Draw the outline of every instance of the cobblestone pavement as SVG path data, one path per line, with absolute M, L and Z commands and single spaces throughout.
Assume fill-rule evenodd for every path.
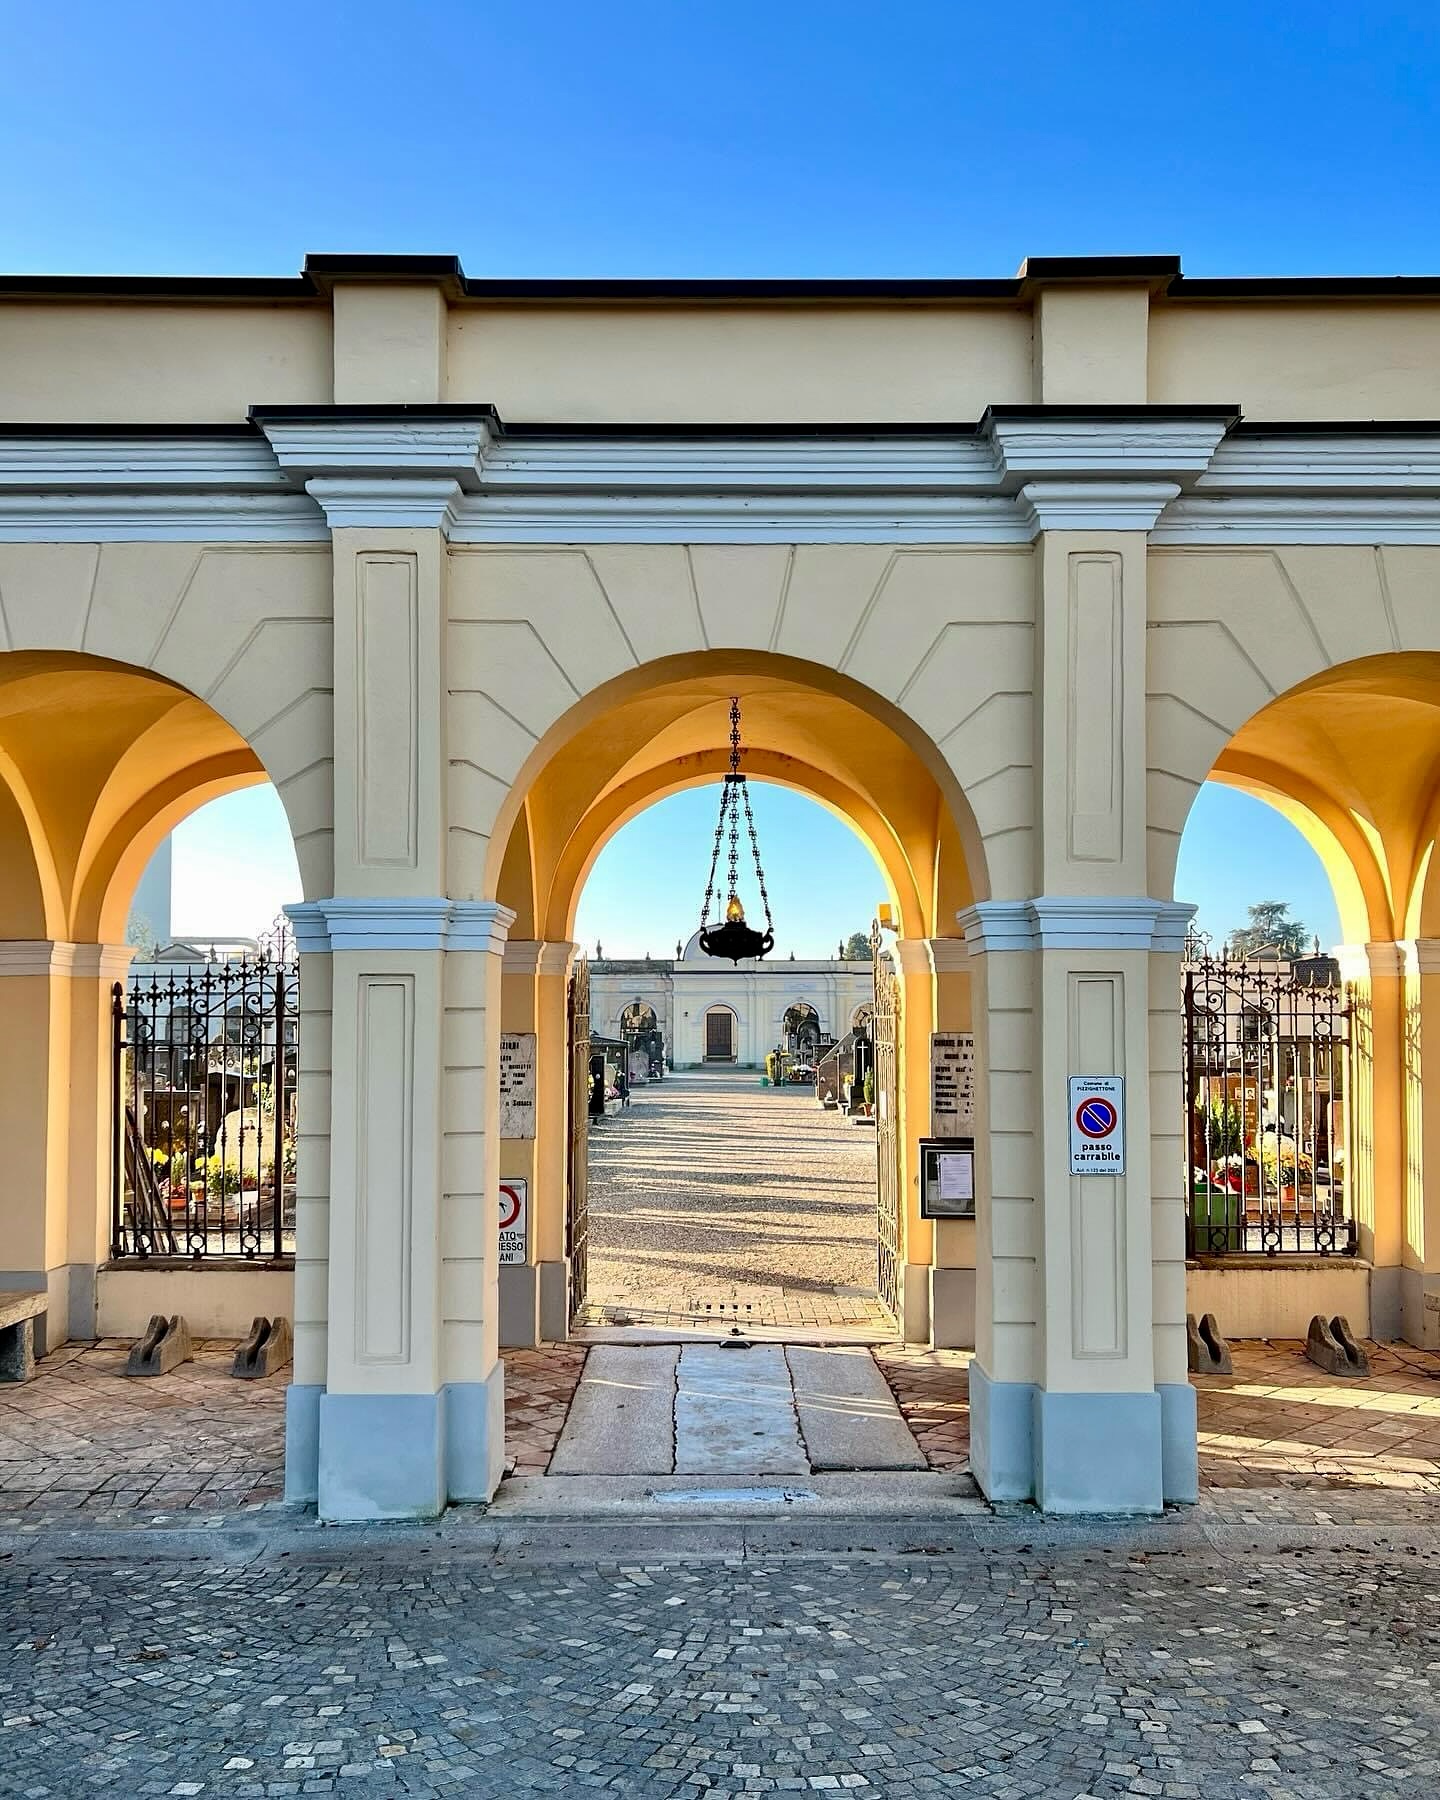
M 1196 1378 L 1202 1487 L 1251 1489 L 1371 1487 L 1440 1495 L 1440 1356 L 1404 1346 L 1369 1344 L 1372 1378 L 1346 1381 L 1328 1375 L 1304 1358 L 1302 1343 L 1266 1341 L 1232 1342 L 1233 1376 Z M 873 1351 L 906 1420 L 935 1470 L 964 1467 L 969 1445 L 968 1351 L 935 1351 L 888 1344 Z
M 728 1311 L 747 1325 L 817 1327 L 831 1323 L 886 1335 L 891 1322 L 876 1300 L 875 1132 L 819 1108 L 811 1092 L 761 1089 L 756 1073 L 677 1075 L 635 1091 L 632 1106 L 591 1129 L 589 1189 L 589 1321 L 667 1324 L 710 1320 Z
M 489 1558 L 342 1544 L 241 1566 L 142 1560 L 38 1562 L 0 1567 L 0 1607 L 12 1625 L 0 1674 L 0 1753 L 4 1792 L 34 1800 L 91 1794 L 264 1797 L 322 1793 L 504 1796 L 608 1792 L 644 1800 L 782 1793 L 917 1797 L 950 1793 L 1020 1800 L 1126 1795 L 1301 1800 L 1429 1794 L 1440 1778 L 1438 1554 L 1363 1546 L 1283 1555 L 1139 1554 L 1092 1544 L 1039 1552 L 1019 1548 L 924 1560 L 814 1559 L 633 1564 L 498 1564 Z

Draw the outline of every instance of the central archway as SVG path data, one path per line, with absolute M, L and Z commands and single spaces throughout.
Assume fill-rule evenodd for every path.
M 506 966 L 502 1027 L 507 1032 L 535 1031 L 538 1040 L 536 1139 L 501 1141 L 502 1173 L 533 1183 L 535 1272 L 527 1285 L 539 1295 L 539 1333 L 559 1335 L 560 1313 L 543 1295 L 569 1291 L 564 1272 L 567 1232 L 565 1155 L 570 1122 L 566 1108 L 563 985 L 552 972 L 570 952 L 581 889 L 600 851 L 628 821 L 666 795 L 718 780 L 726 768 L 730 697 L 740 697 L 745 725 L 746 775 L 803 792 L 845 820 L 872 852 L 884 886 L 888 953 L 906 992 L 893 1102 L 896 1165 L 892 1193 L 907 1262 L 904 1304 L 906 1335 L 930 1339 L 930 1276 L 938 1254 L 974 1277 L 974 1232 L 967 1220 L 936 1226 L 920 1216 L 915 1177 L 919 1139 L 929 1131 L 929 1038 L 943 1018 L 952 1030 L 969 1026 L 968 975 L 949 958 L 942 976 L 928 947 L 940 939 L 958 940 L 957 912 L 988 892 L 980 831 L 945 759 L 914 723 L 884 698 L 826 667 L 754 652 L 712 651 L 665 659 L 603 684 L 571 707 L 539 741 L 507 796 L 489 850 L 488 889 L 517 916 Z M 734 1064 L 738 1049 L 733 1029 L 725 1045 L 718 1031 L 705 1061 Z

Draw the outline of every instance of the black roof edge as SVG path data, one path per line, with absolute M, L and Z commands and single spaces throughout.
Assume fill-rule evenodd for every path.
M 1020 419 L 1132 419 L 1174 420 L 1218 418 L 1234 423 L 1240 419 L 1243 410 L 1237 403 L 1057 403 L 999 403 L 987 406 L 978 427 L 983 431 L 991 420 Z
M 22 298 L 34 295 L 58 298 L 187 300 L 202 299 L 257 302 L 314 300 L 321 292 L 307 276 L 279 277 L 104 275 L 50 275 L 0 274 L 0 298 Z
M 437 402 L 422 403 L 387 402 L 383 403 L 312 403 L 254 404 L 247 410 L 247 419 L 257 425 L 266 420 L 341 419 L 432 419 L 486 417 L 499 424 L 498 410 L 491 402 Z
M 58 437 L 131 438 L 141 435 L 157 438 L 207 439 L 218 437 L 248 438 L 257 436 L 257 428 L 252 422 L 232 420 L 209 423 L 150 421 L 127 422 L 6 422 L 0 419 L 0 437 Z
M 1011 302 L 1028 298 L 1043 284 L 1147 283 L 1155 295 L 1171 300 L 1367 299 L 1440 297 L 1440 275 L 1401 275 L 1194 277 L 1183 274 L 1179 255 L 1041 256 L 1027 258 L 1013 277 L 813 278 L 521 278 L 467 276 L 458 256 L 319 253 L 306 256 L 301 274 L 293 276 L 207 276 L 0 274 L 0 297 L 36 296 L 168 300 L 203 299 L 260 302 L 293 302 L 325 298 L 339 282 L 437 283 L 450 299 L 553 302 L 582 301 L 884 302 L 965 300 Z
M 1432 435 L 1440 433 L 1440 419 L 1364 420 L 1302 420 L 1298 421 L 1247 419 L 1240 422 L 1233 428 L 1235 436 L 1302 436 L 1350 434 L 1383 435 Z
M 1180 275 L 1167 286 L 1167 299 L 1233 299 L 1250 300 L 1318 298 L 1423 298 L 1440 296 L 1440 275 L 1244 277 L 1236 278 L 1199 278 Z

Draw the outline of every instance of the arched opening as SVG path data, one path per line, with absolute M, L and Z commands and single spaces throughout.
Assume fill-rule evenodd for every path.
M 1210 782 L 1265 804 L 1275 818 L 1269 836 L 1245 855 L 1247 826 L 1239 813 L 1225 845 L 1229 862 L 1255 868 L 1255 901 L 1290 901 L 1297 932 L 1263 908 L 1251 932 L 1230 938 L 1222 964 L 1215 944 L 1197 946 L 1187 970 L 1183 1009 L 1189 1240 L 1192 1256 L 1246 1258 L 1260 1279 L 1301 1258 L 1325 1258 L 1326 1304 L 1307 1289 L 1284 1324 L 1303 1337 L 1303 1309 L 1331 1313 L 1339 1275 L 1347 1276 L 1352 1325 L 1377 1337 L 1440 1338 L 1440 1314 L 1427 1297 L 1440 1286 L 1440 1193 L 1425 1172 L 1435 1162 L 1439 1119 L 1428 1119 L 1423 1072 L 1434 1051 L 1431 933 L 1438 924 L 1433 873 L 1440 790 L 1440 655 L 1398 652 L 1342 664 L 1313 676 L 1267 703 L 1228 738 L 1209 772 Z M 1230 1330 L 1240 1336 L 1275 1329 L 1276 1315 L 1257 1300 L 1231 1312 Z M 1191 1270 L 1191 1310 L 1205 1310 L 1218 1277 Z M 1208 798 L 1187 824 L 1187 850 L 1215 807 Z
M 27 1178 L 7 1183 L 0 1214 L 4 1264 L 51 1297 L 45 1340 L 139 1335 L 151 1312 L 179 1309 L 163 1290 L 166 1277 L 231 1260 L 271 1268 L 270 1286 L 203 1315 L 205 1335 L 244 1334 L 256 1310 L 292 1313 L 298 1035 L 295 964 L 290 946 L 272 942 L 261 955 L 183 954 L 159 944 L 126 924 L 142 874 L 174 828 L 209 801 L 269 781 L 256 749 L 209 704 L 162 675 L 103 658 L 52 650 L 0 654 L 0 939 L 15 979 L 7 983 L 7 1047 L 15 1072 L 0 1088 L 7 1141 Z M 322 849 L 296 841 L 302 871 L 328 858 L 328 831 Z
M 897 1167 L 884 1187 L 891 1210 L 891 1286 L 867 1304 L 898 1314 L 910 1256 L 912 1315 L 937 1253 L 937 1233 L 913 1203 L 918 1140 L 929 1130 L 929 1039 L 937 1024 L 937 989 L 953 1019 L 968 1026 L 968 976 L 949 963 L 941 983 L 926 950 L 907 962 L 892 1004 L 905 994 L 906 1024 L 892 1016 L 891 1092 L 875 1093 L 875 1066 L 856 1062 L 844 1095 L 816 1089 L 822 1051 L 854 1037 L 857 1014 L 873 1021 L 876 986 L 871 963 L 843 955 L 877 910 L 886 921 L 886 967 L 900 963 L 900 945 L 958 936 L 957 911 L 986 892 L 975 824 L 942 757 L 888 702 L 831 671 L 780 657 L 715 652 L 649 665 L 586 696 L 540 740 L 504 805 L 489 857 L 498 898 L 517 915 L 512 940 L 573 943 L 582 891 L 606 844 L 658 803 L 708 787 L 707 813 L 727 765 L 731 699 L 742 701 L 745 775 L 761 794 L 787 789 L 839 819 L 867 864 L 865 901 L 792 964 L 782 942 L 769 963 L 718 964 L 705 955 L 691 926 L 710 857 L 713 823 L 669 847 L 671 861 L 693 863 L 693 888 L 669 929 L 663 998 L 641 984 L 661 974 L 651 956 L 608 957 L 603 930 L 587 968 L 591 1021 L 616 1015 L 596 998 L 613 979 L 618 993 L 670 1019 L 665 1100 L 636 1092 L 622 1128 L 596 1124 L 608 1149 L 663 1104 L 679 1109 L 690 1073 L 709 1086 L 695 1104 L 714 1105 L 720 1080 L 743 1085 L 742 1115 L 772 1133 L 785 1106 L 801 1101 L 860 1162 L 868 1201 L 868 1290 L 878 1295 L 877 1161 L 893 1157 Z M 506 1169 L 535 1171 L 539 1245 L 577 1242 L 556 1145 L 576 1106 L 558 1107 L 539 1123 L 534 1149 L 501 1141 Z M 542 979 L 522 984 L 520 958 L 535 967 L 544 954 L 517 951 L 506 987 L 505 1029 L 537 1026 L 540 1092 L 566 1053 L 554 1000 L 547 1018 Z M 684 1161 L 744 1187 L 744 1139 L 727 1141 L 717 1163 L 713 1141 L 693 1119 L 675 1124 L 673 1161 L 651 1167 L 652 1197 L 676 1186 Z M 779 1293 L 836 1289 L 798 1230 L 771 1285 Z M 744 1304 L 745 1259 L 712 1258 L 706 1301 L 713 1309 Z M 635 1246 L 630 1275 L 637 1290 L 663 1260 L 658 1224 L 655 1244 Z M 596 1281 L 597 1181 L 590 1180 L 584 1231 L 592 1284 Z M 973 1228 L 949 1231 L 943 1253 L 974 1266 Z M 767 867 L 781 851 L 757 800 L 757 825 Z M 781 1078 L 781 1068 L 804 1073 L 795 1086 Z M 820 886 L 825 872 L 812 866 L 806 878 Z

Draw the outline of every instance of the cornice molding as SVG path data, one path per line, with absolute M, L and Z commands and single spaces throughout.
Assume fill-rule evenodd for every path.
M 0 940 L 0 977 L 43 976 L 65 978 L 100 978 L 122 982 L 137 952 L 134 946 L 50 940 Z
M 1041 896 L 1034 899 L 978 902 L 956 914 L 969 948 L 976 954 L 1055 950 L 1078 951 L 1096 950 L 1176 954 L 1183 952 L 1186 930 L 1197 909 L 1188 903 L 1158 901 L 1144 896 Z
M 1158 546 L 1317 544 L 1343 545 L 1440 543 L 1440 495 L 1423 492 L 1408 495 L 1317 493 L 1209 493 L 1184 495 L 1168 508 L 1154 529 L 1152 541 Z
M 1022 416 L 996 407 L 981 422 L 981 437 L 991 445 L 1003 488 L 1012 492 L 1032 482 L 1088 477 L 1175 483 L 1177 489 L 1192 485 L 1206 470 L 1226 432 L 1238 416 L 1238 409 L 1218 409 L 1198 415 L 1149 415 L 1139 407 L 1132 415 L 1099 408 L 1093 414 L 1070 408 L 1067 418 L 1041 409 L 1027 409 Z
M 448 476 L 319 476 L 306 481 L 306 492 L 322 507 L 329 529 L 438 529 L 448 534 L 456 521 L 455 507 L 460 495 L 459 482 Z
M 1032 537 L 1051 530 L 1122 532 L 1150 532 L 1165 507 L 1181 490 L 1172 482 L 1051 480 L 1026 484 L 1018 496 Z
M 343 896 L 290 905 L 284 908 L 294 930 L 298 949 L 303 954 L 394 951 L 452 951 L 502 954 L 514 912 L 491 901 L 453 901 L 442 898 L 415 897 L 379 898 Z
M 286 408 L 252 408 L 250 416 L 268 442 L 281 469 L 303 484 L 318 476 L 444 476 L 474 486 L 494 429 L 494 409 L 483 408 L 458 416 L 431 416 L 380 411 L 356 415 L 325 409 L 303 416 Z
M 761 542 L 1027 545 L 1040 530 L 1149 531 L 1154 545 L 1440 543 L 1440 426 L 1246 428 L 1219 441 L 1231 414 L 1225 410 L 992 408 L 979 428 L 661 429 L 503 428 L 490 408 L 399 409 L 255 408 L 253 429 L 0 429 L 0 542 L 139 541 L 325 544 L 336 527 L 440 529 L 461 545 L 585 542 Z
M 507 939 L 504 948 L 504 971 L 505 975 L 543 976 L 568 974 L 570 966 L 578 951 L 578 944 L 566 941 Z

